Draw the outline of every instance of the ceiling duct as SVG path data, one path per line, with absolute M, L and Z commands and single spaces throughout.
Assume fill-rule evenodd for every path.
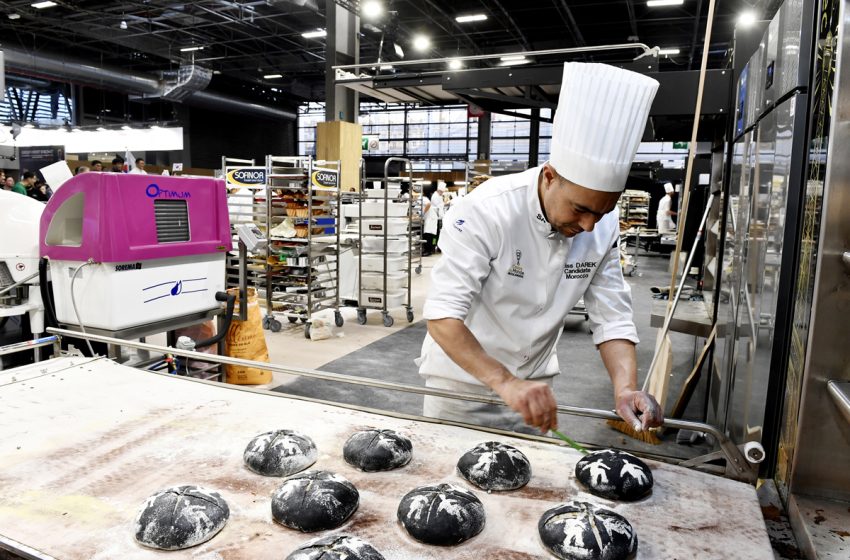
M 145 99 L 159 98 L 212 109 L 277 120 L 293 120 L 297 117 L 295 113 L 242 99 L 199 90 L 208 86 L 211 76 L 211 71 L 195 65 L 182 65 L 174 77 L 166 77 L 162 80 L 150 75 L 130 73 L 118 68 L 94 65 L 81 61 L 43 54 L 38 54 L 7 47 L 2 50 L 7 71 L 32 77 L 63 81 L 99 87 L 104 89 L 115 90 Z
M 164 86 L 162 93 L 162 98 L 170 101 L 181 102 L 194 93 L 205 89 L 209 84 L 212 77 L 212 70 L 193 64 L 180 66 L 176 74 L 176 79 L 172 80 L 166 80 Z

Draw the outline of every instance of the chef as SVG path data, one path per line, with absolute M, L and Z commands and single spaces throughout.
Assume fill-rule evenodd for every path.
M 583 295 L 590 319 L 593 337 L 612 382 L 616 412 L 637 431 L 660 425 L 664 416 L 653 396 L 637 390 L 636 334 L 628 285 L 624 282 L 619 261 L 619 221 L 615 209 L 638 146 L 658 83 L 649 77 L 603 64 L 566 63 L 551 144 L 551 159 L 543 165 L 520 173 L 496 178 L 457 201 L 447 213 L 440 242 L 442 257 L 433 270 L 431 288 L 423 312 L 429 328 L 417 363 L 428 387 L 501 397 L 507 407 L 426 396 L 423 415 L 525 432 L 554 429 L 558 422 L 552 382 L 561 369 L 555 351 L 567 315 Z
M 424 215 L 423 234 L 424 242 L 423 255 L 428 256 L 432 254 L 434 250 L 440 230 L 439 225 L 440 220 L 442 220 L 444 207 L 443 194 L 445 191 L 445 182 L 438 181 L 436 189 L 429 199 L 425 199 L 423 211 Z
M 670 234 L 676 232 L 676 224 L 671 218 L 678 213 L 672 210 L 672 195 L 674 191 L 673 185 L 669 182 L 664 184 L 665 196 L 660 200 L 656 215 L 657 229 L 660 234 Z

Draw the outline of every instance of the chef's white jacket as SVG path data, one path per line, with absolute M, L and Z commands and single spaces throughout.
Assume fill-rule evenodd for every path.
M 431 289 L 422 314 L 426 320 L 453 318 L 462 320 L 489 354 L 520 378 L 548 377 L 560 372 L 555 350 L 566 316 L 583 295 L 596 345 L 614 339 L 639 340 L 632 318 L 630 290 L 623 277 L 619 261 L 619 221 L 616 211 L 606 214 L 591 232 L 583 232 L 570 239 L 553 232 L 541 209 L 537 189 L 541 167 L 520 173 L 491 179 L 467 196 L 457 200 L 447 213 L 439 244 L 443 255 L 432 271 Z M 455 364 L 431 337 L 426 335 L 418 362 L 420 374 L 480 385 L 479 381 Z
M 668 213 L 671 209 L 672 200 L 670 196 L 666 195 L 660 200 L 656 215 L 657 227 L 659 233 L 674 233 L 676 230 L 676 224 Z
M 443 218 L 444 201 L 441 194 L 435 191 L 430 198 L 430 207 L 426 213 L 423 229 L 423 233 L 434 235 L 436 235 L 438 231 L 438 221 Z

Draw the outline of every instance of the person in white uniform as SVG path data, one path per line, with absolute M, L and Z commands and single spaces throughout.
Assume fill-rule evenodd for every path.
M 500 397 L 508 407 L 426 396 L 423 413 L 428 416 L 526 432 L 537 428 L 546 433 L 558 423 L 552 380 L 561 370 L 555 351 L 566 316 L 583 295 L 594 339 L 613 384 L 615 407 L 619 415 L 637 430 L 660 425 L 664 417 L 653 396 L 637 390 L 636 329 L 632 319 L 630 292 L 619 265 L 619 222 L 615 210 L 641 137 L 658 83 L 649 77 L 602 64 L 567 63 L 554 123 L 550 162 L 524 172 L 492 179 L 485 186 L 456 201 L 447 214 L 440 243 L 442 257 L 433 269 L 431 288 L 423 312 L 428 328 L 418 363 L 428 387 Z
M 423 254 L 427 256 L 433 253 L 439 231 L 439 222 L 443 217 L 443 212 L 444 206 L 443 195 L 445 188 L 445 182 L 439 181 L 436 189 L 429 199 L 424 202 L 425 206 L 423 210 L 424 214 L 423 235 L 425 244 Z
M 660 234 L 667 234 L 676 233 L 676 225 L 672 218 L 678 213 L 672 210 L 672 194 L 674 191 L 673 185 L 669 182 L 664 184 L 665 196 L 660 200 L 656 215 L 657 229 Z

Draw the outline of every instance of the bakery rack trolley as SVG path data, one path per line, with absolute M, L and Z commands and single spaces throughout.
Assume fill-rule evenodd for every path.
M 384 326 L 391 327 L 395 321 L 388 311 L 390 307 L 401 306 L 405 307 L 407 322 L 413 322 L 414 316 L 411 300 L 411 282 L 413 259 L 413 228 L 411 220 L 413 215 L 413 201 L 412 192 L 405 202 L 392 202 L 398 195 L 393 193 L 400 190 L 402 182 L 407 181 L 413 189 L 412 162 L 408 158 L 390 157 L 385 160 L 383 178 L 364 177 L 359 200 L 359 213 L 358 244 L 360 251 L 357 321 L 363 326 L 367 319 L 367 309 L 381 310 Z M 393 162 L 404 165 L 398 176 L 391 177 L 388 170 Z M 381 182 L 382 188 L 373 193 L 363 188 L 367 182 Z M 406 298 L 402 289 L 406 290 Z
M 253 223 L 260 225 L 265 223 L 266 210 L 264 197 L 265 191 L 265 182 L 252 185 L 238 184 L 230 178 L 230 172 L 237 169 L 256 168 L 255 159 L 243 159 L 221 156 L 221 171 L 227 190 L 228 210 L 234 247 L 238 247 L 238 251 L 233 251 L 227 254 L 225 286 L 229 289 L 240 288 L 240 294 L 245 294 L 249 286 L 258 287 L 263 284 L 265 265 L 265 256 L 261 254 L 249 254 L 240 243 L 236 229 L 239 225 Z M 241 301 L 240 310 L 247 309 L 247 301 Z M 230 189 L 238 189 L 243 192 L 230 193 Z
M 284 317 L 291 323 L 302 322 L 305 326 L 304 335 L 309 339 L 313 313 L 325 309 L 334 309 L 334 323 L 340 328 L 344 322 L 339 306 L 339 261 L 340 241 L 339 204 L 340 198 L 339 175 L 339 161 L 314 160 L 310 157 L 289 157 L 268 155 L 266 159 L 267 209 L 266 219 L 269 242 L 264 295 L 266 311 L 262 326 L 274 332 L 280 331 L 283 325 L 276 317 Z

